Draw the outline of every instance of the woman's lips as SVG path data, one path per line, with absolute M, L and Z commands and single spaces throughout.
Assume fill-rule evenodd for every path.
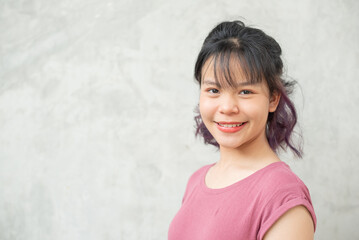
M 234 133 L 239 131 L 245 126 L 247 122 L 214 122 L 217 124 L 217 128 L 221 131 L 227 133 Z

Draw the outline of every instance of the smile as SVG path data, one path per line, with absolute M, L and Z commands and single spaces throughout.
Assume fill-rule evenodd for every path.
M 244 124 L 246 123 L 244 121 L 243 123 L 235 124 L 228 124 L 216 123 L 220 126 L 229 128 L 232 127 L 238 127 L 243 125 Z
M 214 122 L 217 124 L 217 128 L 221 131 L 227 133 L 234 133 L 239 131 L 245 126 L 247 122 Z

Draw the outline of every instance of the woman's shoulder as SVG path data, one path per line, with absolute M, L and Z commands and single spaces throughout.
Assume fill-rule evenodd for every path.
M 198 169 L 189 177 L 184 195 L 182 200 L 182 204 L 188 196 L 189 195 L 199 186 L 204 175 L 211 166 L 215 164 L 209 164 L 204 166 L 203 166 Z
M 316 218 L 310 195 L 308 188 L 304 183 L 290 168 L 285 162 L 278 162 L 268 169 L 265 174 L 262 174 L 260 188 L 260 197 L 263 201 L 262 217 L 263 225 L 261 230 L 263 235 L 272 225 L 281 216 L 290 209 L 300 205 L 304 206 L 309 212 L 313 218 L 314 226 L 316 225 Z
M 201 167 L 194 172 L 192 174 L 189 179 L 189 181 L 191 181 L 195 180 L 199 178 L 208 171 L 209 168 L 215 164 L 216 163 L 211 163 L 213 164 L 208 164 Z
M 258 185 L 261 189 L 262 194 L 268 195 L 272 198 L 278 195 L 290 195 L 293 197 L 310 198 L 309 190 L 302 180 L 297 176 L 285 162 L 277 162 L 268 166 L 259 173 L 256 181 L 260 181 L 260 184 Z
M 279 161 L 281 162 L 275 162 L 264 168 L 268 168 L 261 174 L 261 178 L 265 179 L 268 184 L 281 185 L 304 185 L 303 181 L 297 176 L 285 162 Z

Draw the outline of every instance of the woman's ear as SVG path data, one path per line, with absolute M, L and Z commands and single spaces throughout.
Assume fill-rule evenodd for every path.
M 275 112 L 280 100 L 281 94 L 279 92 L 275 91 L 271 94 L 271 96 L 269 100 L 269 112 Z

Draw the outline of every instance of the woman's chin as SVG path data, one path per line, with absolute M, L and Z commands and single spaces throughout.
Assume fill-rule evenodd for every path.
M 223 150 L 223 148 L 230 149 L 236 149 L 240 148 L 242 144 L 237 142 L 220 141 L 219 141 L 218 143 Z

